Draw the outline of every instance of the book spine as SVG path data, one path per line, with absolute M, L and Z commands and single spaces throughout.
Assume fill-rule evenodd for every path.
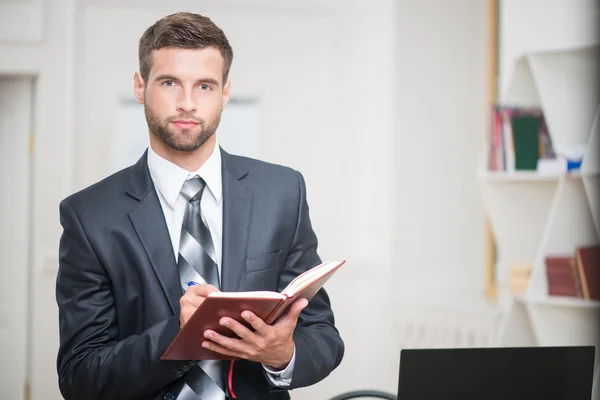
M 570 260 L 570 267 L 575 285 L 576 290 L 577 294 L 577 297 L 583 297 L 582 286 L 581 280 L 578 272 L 576 259 L 577 258 L 573 257 Z
M 264 320 L 264 322 L 268 325 L 272 325 L 280 315 L 281 314 L 281 310 L 286 303 L 287 305 L 287 301 L 290 297 L 286 295 L 285 298 L 279 301 L 268 315 Z
M 577 259 L 576 263 L 577 267 L 576 269 L 579 276 L 579 281 L 580 281 L 582 297 L 586 299 L 590 299 L 590 295 L 586 277 L 583 268 L 583 264 L 581 258 L 581 253 L 579 249 L 577 249 L 576 252 L 576 259 Z

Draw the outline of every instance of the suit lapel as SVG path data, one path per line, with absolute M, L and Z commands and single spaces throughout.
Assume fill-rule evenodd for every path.
M 131 171 L 131 177 L 127 193 L 140 202 L 129 214 L 130 220 L 140 240 L 172 310 L 175 315 L 180 312 L 179 302 L 182 292 L 171 240 L 160 203 L 147 167 L 147 151 L 134 166 Z
M 221 149 L 222 161 L 223 203 L 223 235 L 221 279 L 221 291 L 238 291 L 242 274 L 245 268 L 245 261 L 253 202 L 253 194 L 251 190 L 242 184 L 241 180 L 248 172 L 236 166 L 234 157 L 230 155 Z

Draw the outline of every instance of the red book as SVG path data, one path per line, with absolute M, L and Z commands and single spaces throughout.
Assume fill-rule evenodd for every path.
M 568 286 L 552 285 L 554 286 L 549 286 L 548 290 L 548 294 L 552 296 L 578 297 L 580 297 L 580 296 L 576 288 L 572 286 Z
M 548 294 L 552 296 L 558 296 L 581 297 L 581 292 L 578 274 L 575 265 L 575 258 L 570 256 L 557 256 L 547 256 L 545 259 L 547 280 L 548 282 Z
M 345 261 L 329 261 L 314 267 L 295 278 L 281 293 L 266 291 L 242 292 L 214 292 L 209 294 L 174 339 L 161 357 L 161 360 L 228 360 L 233 358 L 206 349 L 201 345 L 204 338 L 204 331 L 209 329 L 228 337 L 237 337 L 233 331 L 220 325 L 219 322 L 222 317 L 229 317 L 241 323 L 250 328 L 249 324 L 241 318 L 241 313 L 246 310 L 251 311 L 270 325 L 282 317 L 292 304 L 300 298 L 305 298 L 309 301 L 323 287 L 325 283 Z
M 545 257 L 546 271 L 549 275 L 556 274 L 563 274 L 565 273 L 570 274 L 571 272 L 570 262 L 572 258 L 571 256 L 553 255 L 549 255 Z

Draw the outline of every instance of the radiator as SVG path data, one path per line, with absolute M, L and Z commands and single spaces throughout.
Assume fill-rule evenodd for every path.
M 499 321 L 497 314 L 483 313 L 468 313 L 453 311 L 420 310 L 397 314 L 396 331 L 400 348 L 453 348 L 476 347 L 490 347 L 495 345 Z

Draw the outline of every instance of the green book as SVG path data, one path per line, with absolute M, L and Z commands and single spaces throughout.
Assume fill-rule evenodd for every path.
M 538 160 L 540 156 L 539 147 L 539 126 L 540 118 L 537 116 L 513 116 L 511 121 L 512 129 L 514 151 L 515 163 L 515 170 L 536 170 Z

